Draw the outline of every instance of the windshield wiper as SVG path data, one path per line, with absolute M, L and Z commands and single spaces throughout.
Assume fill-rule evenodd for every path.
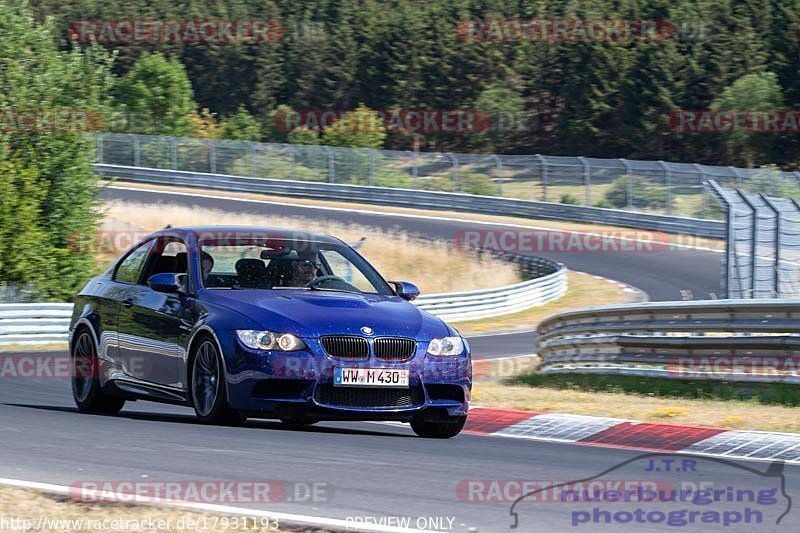
M 328 288 L 323 287 L 309 286 L 311 287 L 307 287 L 311 290 L 317 291 L 336 292 L 341 292 L 353 294 L 363 294 L 359 291 L 355 291 L 342 289 Z
M 328 288 L 313 286 L 293 287 L 295 286 L 275 286 L 270 288 L 273 290 L 293 290 L 312 291 L 335 292 L 340 292 L 352 294 L 362 294 L 361 292 L 342 289 Z

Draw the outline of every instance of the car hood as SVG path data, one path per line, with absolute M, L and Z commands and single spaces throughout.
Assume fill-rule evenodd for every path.
M 265 330 L 293 333 L 301 337 L 312 338 L 330 334 L 348 334 L 363 335 L 361 327 L 370 327 L 374 336 L 404 336 L 416 338 L 430 338 L 450 335 L 452 330 L 441 320 L 423 311 L 399 297 L 338 292 L 294 290 L 227 290 L 223 291 L 207 291 L 209 298 L 217 303 L 242 314 L 259 324 Z

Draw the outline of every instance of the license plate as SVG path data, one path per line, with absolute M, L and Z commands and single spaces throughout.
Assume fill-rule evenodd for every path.
M 374 369 L 354 368 L 334 368 L 334 386 L 375 387 L 409 387 L 409 371 L 406 369 L 384 369 L 378 368 Z

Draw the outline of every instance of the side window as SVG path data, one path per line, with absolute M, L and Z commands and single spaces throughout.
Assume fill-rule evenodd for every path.
M 173 237 L 163 237 L 158 239 L 156 245 L 151 251 L 150 256 L 145 268 L 145 275 L 142 282 L 145 283 L 148 278 L 156 274 L 166 273 L 187 274 L 188 258 L 186 245 L 181 241 Z
M 143 244 L 129 254 L 117 268 L 114 278 L 115 281 L 126 283 L 137 284 L 141 275 L 142 269 L 150 251 L 155 241 L 151 240 Z

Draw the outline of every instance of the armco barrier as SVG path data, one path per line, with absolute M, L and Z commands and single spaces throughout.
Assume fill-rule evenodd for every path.
M 0 344 L 35 344 L 58 343 L 66 342 L 68 329 L 73 308 L 73 304 L 67 303 L 37 303 L 33 304 L 0 304 Z
M 725 238 L 725 224 L 719 221 L 574 205 L 468 194 L 357 185 L 271 179 L 100 164 L 95 164 L 95 170 L 105 178 L 142 183 L 299 197 L 436 210 L 443 210 L 591 223 L 717 238 Z
M 548 318 L 539 325 L 539 354 L 542 359 L 539 371 L 546 374 L 598 374 L 637 375 L 686 379 L 716 379 L 730 381 L 800 382 L 800 300 L 718 300 L 690 302 L 666 302 L 590 308 L 564 313 Z
M 497 289 L 489 289 L 456 293 L 421 296 L 414 302 L 422 309 L 447 321 L 461 321 L 492 317 L 520 311 L 541 305 L 561 298 L 567 291 L 567 268 L 554 262 L 552 272 L 541 277 L 537 277 L 531 280 Z
M 522 270 L 535 278 L 517 284 L 493 289 L 421 296 L 414 302 L 420 308 L 448 321 L 459 321 L 490 317 L 511 313 L 546 304 L 563 296 L 567 289 L 567 269 L 559 263 L 539 258 L 521 257 L 514 259 L 521 263 Z M 0 344 L 33 344 L 66 342 L 73 304 L 55 304 L 31 303 L 27 304 L 0 304 Z

